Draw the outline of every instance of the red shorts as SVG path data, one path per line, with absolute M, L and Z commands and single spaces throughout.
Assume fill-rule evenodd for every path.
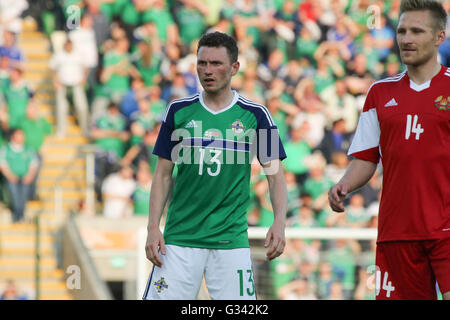
M 398 241 L 378 243 L 376 251 L 376 263 L 377 269 L 375 277 L 376 300 L 394 299 L 407 300 L 422 300 L 437 299 L 436 281 L 441 292 L 445 293 L 450 291 L 450 238 L 445 239 L 413 241 Z

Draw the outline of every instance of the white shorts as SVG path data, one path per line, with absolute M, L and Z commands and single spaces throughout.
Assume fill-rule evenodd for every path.
M 197 298 L 204 276 L 211 299 L 226 300 L 256 300 L 255 286 L 249 248 L 243 248 L 222 250 L 185 247 L 166 245 L 166 255 L 160 255 L 163 262 L 162 267 L 154 266 L 149 278 L 143 297 L 144 300 L 193 300 Z

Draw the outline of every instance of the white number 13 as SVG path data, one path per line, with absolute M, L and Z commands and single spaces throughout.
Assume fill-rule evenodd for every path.
M 406 140 L 409 140 L 411 133 L 415 133 L 415 139 L 419 141 L 420 135 L 420 134 L 424 132 L 424 130 L 421 126 L 421 124 L 418 124 L 418 115 L 414 115 L 414 117 L 411 115 L 407 115 L 407 119 L 405 137 Z

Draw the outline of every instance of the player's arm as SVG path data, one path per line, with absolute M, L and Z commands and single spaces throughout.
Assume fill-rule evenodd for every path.
M 358 189 L 363 186 L 368 182 L 375 172 L 377 167 L 377 163 L 370 161 L 363 160 L 355 158 L 356 159 L 352 160 L 346 171 L 344 175 L 339 182 L 330 189 L 329 194 L 329 198 L 330 206 L 334 211 L 339 212 L 343 212 L 345 209 L 343 203 L 346 195 Z
M 280 160 L 276 159 L 269 162 L 263 166 L 269 185 L 269 193 L 272 205 L 274 216 L 274 221 L 267 234 L 264 246 L 268 249 L 267 254 L 267 258 L 271 260 L 279 256 L 283 253 L 285 245 L 285 226 L 287 207 L 288 202 L 287 197 L 287 189 L 284 175 L 284 171 Z
M 149 209 L 149 216 L 147 229 L 148 233 L 146 245 L 146 253 L 147 257 L 151 262 L 159 267 L 162 265 L 162 261 L 159 255 L 158 248 L 161 252 L 165 256 L 165 245 L 163 236 L 159 228 L 161 218 L 164 208 L 169 197 L 172 185 L 172 173 L 174 165 L 172 161 L 161 157 L 159 157 L 154 175 L 152 181 Z

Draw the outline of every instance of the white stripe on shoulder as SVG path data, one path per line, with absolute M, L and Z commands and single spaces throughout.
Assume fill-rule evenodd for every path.
M 200 93 L 197 93 L 193 95 L 185 98 L 176 99 L 171 101 L 168 105 L 164 114 L 163 121 L 165 122 L 170 109 L 172 106 L 172 105 L 176 104 L 180 102 L 185 102 L 192 101 L 198 98 L 199 94 Z
M 355 153 L 373 148 L 379 146 L 380 132 L 380 128 L 376 110 L 377 109 L 373 108 L 361 114 L 354 137 L 348 152 L 349 155 Z
M 401 73 L 397 75 L 383 79 L 373 82 L 369 88 L 368 92 L 370 90 L 374 85 L 382 83 L 393 82 L 397 82 L 401 80 L 406 74 L 406 70 Z
M 239 95 L 239 96 L 238 100 L 242 102 L 243 104 L 247 106 L 259 108 L 265 113 L 266 117 L 267 118 L 270 125 L 273 126 L 275 125 L 271 115 L 268 109 L 264 106 L 260 104 L 258 104 Z

